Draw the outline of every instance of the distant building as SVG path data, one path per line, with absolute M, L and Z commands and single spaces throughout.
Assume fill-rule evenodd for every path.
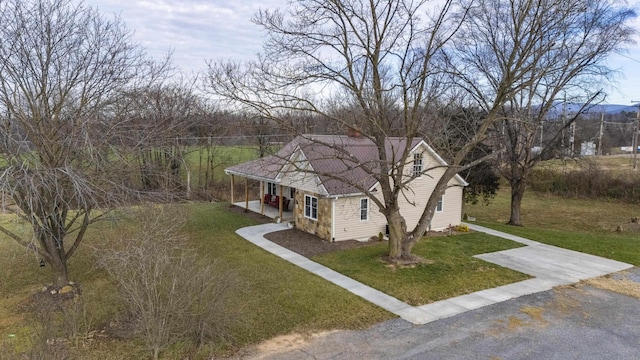
M 596 145 L 593 141 L 589 141 L 587 142 L 583 142 L 581 145 L 581 150 L 580 155 L 583 156 L 595 156 L 596 154 Z
M 633 152 L 633 146 L 622 146 L 624 147 L 620 147 L 620 149 L 622 152 L 631 153 Z M 640 153 L 640 146 L 638 146 L 638 150 Z

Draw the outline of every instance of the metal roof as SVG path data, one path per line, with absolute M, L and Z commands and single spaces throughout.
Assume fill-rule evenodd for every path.
M 295 153 L 300 151 L 309 162 L 313 170 L 330 196 L 336 196 L 362 193 L 361 189 L 370 189 L 378 183 L 375 175 L 379 173 L 381 162 L 376 144 L 367 138 L 342 135 L 302 135 L 297 137 L 275 154 L 259 159 L 243 163 L 226 169 L 225 173 L 239 175 L 254 179 L 279 183 L 280 176 Z M 407 144 L 407 139 L 399 137 L 388 137 L 385 142 L 386 157 L 390 162 L 397 163 L 402 155 Z M 408 149 L 412 150 L 422 143 L 436 160 L 442 165 L 446 165 L 443 159 L 439 156 L 421 139 L 413 139 Z M 463 185 L 467 184 L 457 175 L 457 180 Z M 290 171 L 301 171 L 292 166 Z

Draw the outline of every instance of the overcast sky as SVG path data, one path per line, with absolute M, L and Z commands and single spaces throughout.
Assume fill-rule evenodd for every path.
M 160 58 L 170 50 L 174 50 L 173 63 L 186 72 L 202 70 L 206 68 L 205 59 L 252 59 L 261 49 L 263 39 L 259 28 L 251 22 L 251 18 L 260 8 L 267 9 L 284 8 L 287 0 L 184 0 L 180 1 L 166 0 L 85 0 L 85 4 L 98 8 L 101 12 L 109 14 L 118 13 L 130 29 L 135 31 L 135 40 L 144 46 L 150 55 Z M 621 72 L 617 82 L 617 88 L 608 88 L 607 103 L 630 104 L 634 100 L 640 100 L 640 43 L 623 55 L 610 58 L 609 66 Z M 640 30 L 640 20 L 636 19 L 635 24 Z

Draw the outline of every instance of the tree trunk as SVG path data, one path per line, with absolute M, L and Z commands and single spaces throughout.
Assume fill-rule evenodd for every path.
M 521 206 L 522 200 L 525 192 L 526 186 L 525 179 L 521 178 L 510 181 L 511 191 L 511 200 L 510 215 L 510 219 L 507 224 L 512 225 L 518 226 L 522 226 L 521 217 Z
M 47 255 L 45 258 L 51 268 L 52 280 L 52 286 L 56 289 L 60 289 L 69 284 L 68 278 L 67 259 L 63 239 L 59 238 L 47 233 L 41 233 L 39 236 L 39 241 L 42 249 Z
M 406 239 L 407 235 L 406 224 L 405 220 L 400 213 L 399 209 L 391 209 L 387 215 L 387 219 L 389 230 L 389 257 L 391 261 L 397 261 L 406 258 L 407 254 L 410 254 L 412 245 L 407 250 L 407 244 Z
M 52 273 L 53 287 L 59 289 L 69 284 L 67 266 L 66 259 L 64 254 L 61 255 L 60 252 L 55 252 L 54 254 L 50 254 L 52 258 L 52 260 L 48 262 L 52 269 Z M 64 250 L 61 251 L 64 252 Z

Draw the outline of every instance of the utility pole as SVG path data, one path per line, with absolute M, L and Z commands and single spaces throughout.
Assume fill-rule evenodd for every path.
M 600 128 L 598 138 L 597 156 L 602 156 L 602 142 L 604 126 L 604 110 L 601 114 L 600 124 Z
M 566 115 L 566 94 L 565 94 L 563 103 L 562 118 L 561 142 L 562 158 L 564 159 L 566 155 L 565 142 L 565 135 Z
M 637 170 L 638 162 L 637 156 L 638 154 L 638 135 L 640 132 L 640 104 L 636 106 L 638 107 L 637 114 L 635 122 L 633 129 L 633 137 L 632 141 L 633 153 L 633 170 Z M 632 101 L 632 103 L 640 103 L 640 101 Z
M 575 155 L 575 139 L 576 125 L 575 123 L 576 119 L 574 118 L 573 117 L 572 122 L 570 125 L 570 133 L 571 131 L 570 138 L 570 152 L 572 159 Z
M 543 148 L 544 132 L 544 122 L 541 122 L 540 127 L 540 148 Z

